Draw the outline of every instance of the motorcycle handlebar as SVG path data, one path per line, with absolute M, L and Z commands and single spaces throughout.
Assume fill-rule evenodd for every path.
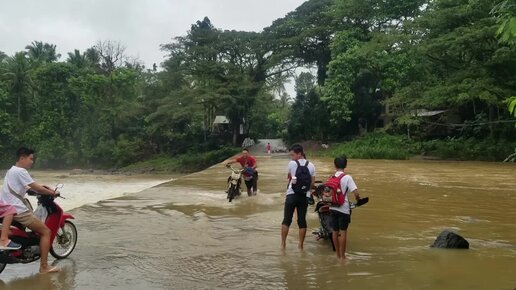
M 62 196 L 61 196 L 60 192 L 58 192 L 54 195 L 43 195 L 37 192 L 32 190 L 28 190 L 27 193 L 30 196 L 36 196 L 36 197 L 40 196 L 44 196 L 56 198 L 58 197 L 64 199 L 66 199 Z
M 28 190 L 27 193 L 29 196 L 37 196 L 40 194 L 32 190 Z
M 224 165 L 228 168 L 230 168 L 233 172 L 237 173 L 238 172 L 240 173 L 244 171 L 243 167 L 242 169 L 236 169 L 229 164 Z

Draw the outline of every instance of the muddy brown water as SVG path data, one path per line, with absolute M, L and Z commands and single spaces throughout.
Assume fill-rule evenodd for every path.
M 80 233 L 77 248 L 70 258 L 56 262 L 64 270 L 56 275 L 36 275 L 37 264 L 8 266 L 0 276 L 0 289 L 515 289 L 516 283 L 516 167 L 512 164 L 465 162 L 350 160 L 347 172 L 354 177 L 362 196 L 370 196 L 370 203 L 354 211 L 348 235 L 348 261 L 343 264 L 336 261 L 329 242 L 317 241 L 309 234 L 303 251 L 297 250 L 297 228 L 293 224 L 285 253 L 280 250 L 279 228 L 282 218 L 287 156 L 258 157 L 260 176 L 258 196 L 251 198 L 243 197 L 230 204 L 225 200 L 224 187 L 229 171 L 221 165 L 136 193 L 83 206 L 72 210 Z M 470 241 L 471 250 L 441 250 L 428 247 L 441 230 L 452 228 Z M 319 178 L 332 172 L 331 159 L 314 159 Z M 318 227 L 317 216 L 309 210 L 308 218 L 309 232 Z

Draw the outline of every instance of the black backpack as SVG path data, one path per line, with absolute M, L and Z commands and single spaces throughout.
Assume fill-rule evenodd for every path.
M 295 194 L 301 195 L 305 196 L 308 191 L 310 190 L 310 188 L 312 181 L 312 177 L 308 168 L 308 166 L 309 162 L 307 160 L 304 166 L 301 166 L 298 160 L 296 160 L 297 166 L 296 173 L 295 175 L 297 179 L 296 184 L 292 184 L 292 188 Z

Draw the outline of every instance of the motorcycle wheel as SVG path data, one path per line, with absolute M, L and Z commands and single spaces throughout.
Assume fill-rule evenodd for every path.
M 58 232 L 52 244 L 50 251 L 51 255 L 57 259 L 62 259 L 68 257 L 73 251 L 76 245 L 77 241 L 77 230 L 75 226 L 72 222 L 67 220 L 62 228 Z
M 233 185 L 229 188 L 228 193 L 228 198 L 229 202 L 233 202 L 231 201 L 236 197 L 238 193 L 238 189 Z
M 7 264 L 5 263 L 0 263 L 0 273 L 2 273 L 5 268 Z

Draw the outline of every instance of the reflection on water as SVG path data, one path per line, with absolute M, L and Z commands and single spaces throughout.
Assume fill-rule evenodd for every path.
M 53 278 L 42 278 L 32 275 L 38 265 L 9 266 L 0 276 L 4 282 L 3 289 L 32 289 L 41 282 L 43 289 L 513 289 L 516 285 L 516 227 L 514 223 L 516 216 L 516 167 L 512 164 L 457 162 L 385 161 L 350 160 L 349 173 L 353 175 L 363 195 L 371 197 L 370 203 L 354 211 L 348 237 L 349 260 L 342 264 L 335 259 L 329 243 L 308 236 L 304 252 L 297 249 L 297 229 L 291 232 L 285 253 L 281 251 L 279 234 L 284 198 L 286 158 L 259 157 L 260 194 L 252 198 L 243 197 L 230 204 L 226 201 L 224 191 L 228 170 L 221 165 L 148 189 L 143 192 L 80 207 L 72 211 L 77 218 L 79 239 L 76 251 L 71 255 L 75 264 Z M 453 228 L 469 240 L 472 249 L 464 251 L 430 249 L 430 245 L 442 229 Z M 314 160 L 320 177 L 331 174 L 331 159 Z M 317 217 L 311 210 L 308 215 L 309 233 L 317 227 Z
M 0 289 L 31 289 L 46 290 L 69 289 L 75 289 L 75 278 L 76 274 L 75 267 L 75 261 L 71 258 L 61 261 L 56 261 L 51 265 L 60 267 L 61 269 L 60 273 L 55 273 L 51 275 L 44 275 L 38 274 L 39 264 L 34 263 L 19 269 L 21 271 L 13 271 L 7 268 L 2 274 L 4 276 L 8 275 L 19 276 L 6 282 L 0 279 Z

